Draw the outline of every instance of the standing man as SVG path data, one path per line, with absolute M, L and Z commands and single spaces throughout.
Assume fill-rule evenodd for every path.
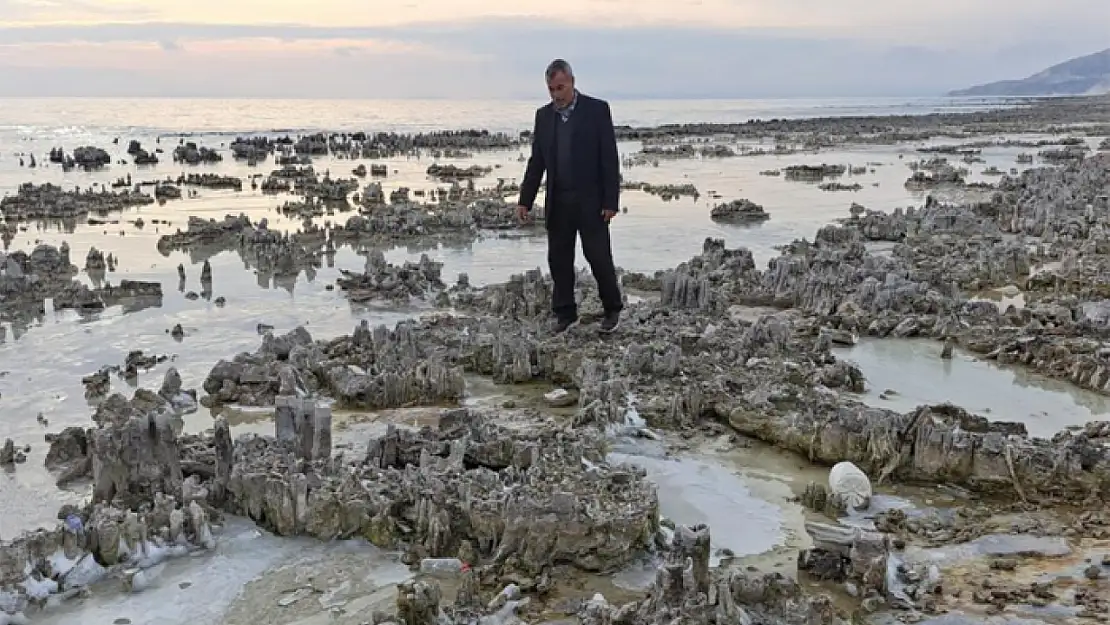
M 600 330 L 605 333 L 615 331 L 623 304 L 611 251 L 609 222 L 617 214 L 620 190 L 619 157 L 609 103 L 576 91 L 573 70 L 567 61 L 558 58 L 547 66 L 545 77 L 552 101 L 536 111 L 531 152 L 522 182 L 517 211 L 522 222 L 528 219 L 544 173 L 547 172 L 545 219 L 548 236 L 548 263 L 553 282 L 554 332 L 561 333 L 579 320 L 575 297 L 575 242 L 580 235 L 585 257 L 597 282 L 604 309 Z

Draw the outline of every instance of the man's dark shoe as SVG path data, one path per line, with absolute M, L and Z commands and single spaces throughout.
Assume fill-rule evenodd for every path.
M 572 318 L 558 318 L 552 323 L 551 329 L 554 334 L 561 334 L 577 323 L 579 318 L 574 317 Z
M 603 333 L 610 333 L 616 330 L 619 324 L 620 314 L 619 310 L 612 312 L 606 312 L 600 324 L 600 331 Z

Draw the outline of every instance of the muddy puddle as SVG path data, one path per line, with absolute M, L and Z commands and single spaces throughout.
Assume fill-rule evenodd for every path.
M 920 405 L 948 402 L 999 421 L 1015 421 L 1024 423 L 1032 436 L 1050 437 L 1064 428 L 1082 425 L 1093 420 L 1106 419 L 1110 413 L 1110 398 L 1016 368 L 1004 368 L 957 351 L 950 360 L 940 358 L 942 343 L 925 339 L 886 340 L 862 339 L 855 347 L 834 349 L 838 357 L 854 362 L 860 367 L 867 381 L 867 390 L 860 398 L 870 405 L 908 412 Z

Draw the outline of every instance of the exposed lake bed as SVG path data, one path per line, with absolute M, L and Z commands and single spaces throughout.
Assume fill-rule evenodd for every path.
M 94 585 L 64 606 L 34 617 L 50 622 L 155 622 L 143 600 L 174 606 L 188 578 L 227 576 L 218 601 L 192 622 L 379 622 L 375 609 L 411 625 L 443 610 L 455 623 L 482 614 L 542 623 L 561 614 L 582 623 L 659 622 L 680 614 L 694 622 L 761 614 L 778 622 L 835 622 L 820 593 L 833 592 L 835 606 L 905 619 L 970 607 L 936 580 L 970 576 L 967 561 L 916 558 L 917 550 L 968 544 L 1005 529 L 982 522 L 984 513 L 1010 514 L 1012 533 L 1056 536 L 1076 550 L 1101 537 L 1101 436 L 1110 364 L 1103 364 L 1103 234 L 1110 167 L 1094 148 L 1110 129 L 1106 108 L 1060 102 L 963 119 L 959 115 L 678 129 L 621 129 L 625 186 L 613 249 L 630 299 L 620 334 L 602 341 L 588 322 L 559 338 L 543 332 L 548 303 L 543 228 L 515 224 L 511 209 L 526 147 L 514 136 L 447 134 L 411 140 L 334 135 L 247 142 L 220 135 L 100 137 L 106 164 L 48 163 L 56 138 L 27 140 L 0 162 L 0 184 L 11 199 L 23 183 L 60 185 L 50 199 L 7 200 L 4 340 L 0 347 L 0 439 L 13 439 L 23 458 L 0 475 L 3 514 L 5 611 L 28 610 L 46 596 L 20 579 L 64 581 L 65 574 L 34 563 L 38 551 L 10 542 L 18 533 L 76 517 L 84 532 L 49 534 L 66 555 L 87 553 L 115 575 L 137 566 L 135 552 L 176 544 L 198 555 L 157 565 L 166 585 L 119 597 Z M 813 499 L 830 466 L 844 460 L 864 468 L 876 489 L 868 511 L 846 514 Z M 112 184 L 127 175 L 132 182 L 96 194 L 158 190 L 167 200 L 106 211 L 74 211 L 67 189 Z M 994 549 L 971 554 L 999 587 L 1060 554 Z M 1083 595 L 1033 596 L 1071 620 L 1096 610 L 1101 574 L 1080 571 L 1093 585 Z M 426 558 L 457 558 L 469 567 L 439 582 L 405 571 Z M 1028 597 L 986 592 L 987 615 L 1018 608 Z M 245 535 L 270 554 L 265 566 L 221 565 L 209 559 L 252 559 Z M 288 604 L 286 596 L 307 570 L 319 570 L 323 584 Z M 583 273 L 579 291 L 587 318 L 600 308 L 592 281 Z M 158 165 L 135 165 L 131 139 L 158 153 Z M 728 223 L 713 218 L 713 207 L 741 198 L 759 206 L 730 209 Z M 107 551 L 100 540 L 118 534 L 130 550 Z M 992 302 L 987 293 L 1023 297 L 1019 307 Z M 1069 136 L 1045 132 L 1063 119 L 1077 125 Z M 475 172 L 443 178 L 434 164 Z M 349 552 L 330 539 L 367 540 Z M 20 217 L 53 210 L 51 221 Z

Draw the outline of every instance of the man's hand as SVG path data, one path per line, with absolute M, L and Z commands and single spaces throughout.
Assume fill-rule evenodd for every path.
M 609 223 L 613 217 L 615 217 L 618 211 L 613 210 L 603 209 L 602 214 L 603 218 L 606 223 Z
M 516 212 L 519 222 L 526 223 L 530 221 L 530 211 L 527 207 L 522 205 L 517 205 Z

